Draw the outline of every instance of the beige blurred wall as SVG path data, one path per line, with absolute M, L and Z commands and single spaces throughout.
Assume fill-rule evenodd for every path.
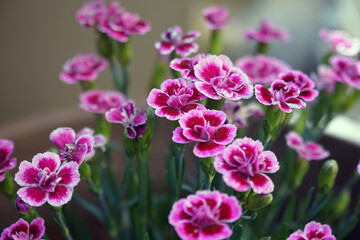
M 95 52 L 94 42 L 95 38 L 93 31 L 83 29 L 75 20 L 75 13 L 85 1 L 75 0 L 30 0 L 26 1 L 0 0 L 0 7 L 0 125 L 0 137 L 7 137 L 13 134 L 20 134 L 27 129 L 39 128 L 50 123 L 57 126 L 67 124 L 73 120 L 81 121 L 91 116 L 77 107 L 80 88 L 76 85 L 65 85 L 58 78 L 58 73 L 66 60 L 78 53 Z M 131 65 L 131 77 L 132 81 L 129 94 L 140 106 L 145 107 L 145 102 L 149 77 L 156 58 L 154 42 L 160 39 L 160 34 L 165 28 L 178 24 L 186 30 L 200 29 L 202 35 L 199 41 L 202 51 L 206 51 L 208 31 L 204 26 L 204 21 L 201 16 L 201 9 L 214 3 L 228 7 L 235 23 L 224 30 L 225 42 L 224 52 L 234 60 L 242 55 L 252 53 L 254 45 L 243 40 L 242 31 L 247 27 L 255 27 L 260 19 L 267 18 L 272 19 L 277 24 L 288 28 L 295 40 L 291 43 L 273 45 L 270 54 L 288 61 L 293 67 L 308 71 L 313 70 L 320 57 L 326 50 L 317 37 L 317 31 L 323 25 L 346 28 L 356 35 L 360 37 L 360 28 L 356 27 L 360 14 L 354 8 L 360 9 L 358 0 L 329 1 L 325 0 L 303 0 L 225 0 L 221 1 L 187 0 L 178 1 L 172 0 L 128 0 L 121 3 L 130 11 L 139 13 L 141 17 L 151 22 L 152 31 L 144 36 L 134 36 L 134 58 Z M 98 85 L 102 88 L 110 88 L 112 80 L 108 70 L 100 74 Z

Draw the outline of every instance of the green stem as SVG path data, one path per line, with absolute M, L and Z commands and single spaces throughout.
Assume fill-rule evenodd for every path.
M 169 64 L 166 62 L 159 60 L 158 60 L 155 65 L 153 69 L 153 70 L 150 82 L 149 90 L 153 89 L 154 88 L 159 88 L 161 84 L 164 80 L 164 76 Z
M 115 87 L 118 91 L 121 91 L 122 89 L 122 81 L 120 76 L 119 73 L 116 61 L 113 59 L 108 59 L 110 67 L 111 74 L 113 78 L 113 82 Z
M 87 91 L 92 89 L 96 89 L 97 85 L 96 87 L 96 82 L 94 81 L 80 81 L 80 86 L 81 84 L 82 91 Z
M 204 158 L 200 159 L 200 164 L 201 168 L 205 174 L 206 176 L 206 181 L 204 185 L 204 189 L 210 189 L 211 187 L 212 182 L 215 176 L 216 172 L 213 165 L 214 159 L 214 157 L 207 157 L 209 158 Z
M 262 54 L 267 55 L 269 50 L 269 47 L 270 45 L 266 43 L 260 42 L 258 42 L 256 50 L 256 54 Z
M 217 30 L 212 30 L 211 35 L 210 41 L 209 52 L 210 54 L 217 55 L 221 54 L 222 50 L 222 37 L 221 30 L 219 29 L 215 29 Z
M 55 221 L 62 230 L 63 235 L 64 235 L 67 240 L 73 240 L 73 238 L 70 233 L 69 229 L 65 221 L 63 214 L 62 207 L 52 207 L 52 210 L 56 218 L 56 221 Z
M 224 103 L 225 99 L 223 98 L 219 99 L 221 100 L 216 100 L 208 98 L 206 102 L 206 108 L 208 109 L 217 110 L 221 110 L 222 107 Z
M 139 214 L 140 220 L 140 239 L 146 239 L 147 232 L 148 214 L 148 173 L 147 164 L 148 164 L 144 153 L 142 149 L 138 153 L 138 164 L 139 186 Z

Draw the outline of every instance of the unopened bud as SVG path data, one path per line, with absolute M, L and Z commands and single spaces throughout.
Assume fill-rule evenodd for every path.
M 257 211 L 267 206 L 272 202 L 273 198 L 272 194 L 260 195 L 261 194 L 256 194 L 250 198 L 247 203 L 246 208 L 253 211 Z
M 21 197 L 17 197 L 16 201 L 15 202 L 15 208 L 18 213 L 26 213 L 30 210 L 31 206 L 27 203 L 23 201 Z
M 80 178 L 84 180 L 86 180 L 90 178 L 91 174 L 91 169 L 89 165 L 86 161 L 83 161 L 81 165 L 79 167 Z
M 104 57 L 108 59 L 109 59 L 112 57 L 113 53 L 113 44 L 111 38 L 107 36 L 107 35 L 103 33 L 99 33 L 99 37 L 97 41 L 97 48 L 99 53 Z
M 326 194 L 333 186 L 338 173 L 338 165 L 336 161 L 334 160 L 327 160 L 323 165 L 318 177 L 318 187 L 320 192 L 324 194 Z
M 351 200 L 351 193 L 348 188 L 347 190 L 344 190 L 335 200 L 333 205 L 332 214 L 335 217 L 343 216 L 349 205 Z

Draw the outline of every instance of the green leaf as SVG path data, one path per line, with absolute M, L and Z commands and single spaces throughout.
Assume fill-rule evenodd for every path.
M 103 214 L 101 210 L 93 204 L 90 202 L 81 197 L 77 194 L 74 194 L 74 198 L 78 201 L 80 205 L 90 212 L 99 219 L 100 222 L 105 223 L 105 219 Z

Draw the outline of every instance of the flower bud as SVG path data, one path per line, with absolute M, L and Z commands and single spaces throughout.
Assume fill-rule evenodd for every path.
M 299 158 L 295 161 L 294 166 L 292 172 L 289 176 L 289 180 L 288 178 L 289 184 L 289 190 L 293 191 L 294 190 L 301 185 L 303 179 L 307 172 L 309 168 L 309 163 L 307 160 L 300 158 Z
M 129 41 L 122 43 L 123 42 L 118 42 L 117 44 L 118 50 L 118 54 L 117 54 L 119 62 L 122 64 L 120 65 L 126 66 L 130 63 L 132 56 L 132 51 L 131 42 L 129 39 Z
M 332 214 L 334 217 L 338 217 L 343 216 L 349 205 L 351 200 L 351 192 L 348 190 L 350 189 L 346 189 L 336 198 L 333 204 L 332 213 Z
M 31 206 L 27 203 L 23 201 L 21 197 L 17 197 L 16 201 L 15 202 L 15 208 L 18 213 L 26 213 L 30 210 Z
M 320 192 L 324 194 L 326 194 L 333 186 L 338 173 L 338 165 L 336 161 L 334 160 L 329 160 L 324 163 L 320 172 L 318 176 L 318 187 Z
M 257 211 L 267 206 L 272 202 L 273 198 L 272 194 L 263 195 L 259 194 L 256 194 L 250 198 L 247 203 L 246 208 L 253 211 Z
M 100 33 L 99 32 L 99 37 L 97 41 L 97 49 L 100 54 L 104 57 L 108 59 L 109 59 L 112 57 L 113 53 L 113 44 L 111 38 L 109 38 L 106 34 Z
M 81 165 L 79 167 L 79 171 L 81 179 L 86 180 L 90 178 L 91 174 L 91 169 L 89 165 L 86 161 L 83 161 Z

